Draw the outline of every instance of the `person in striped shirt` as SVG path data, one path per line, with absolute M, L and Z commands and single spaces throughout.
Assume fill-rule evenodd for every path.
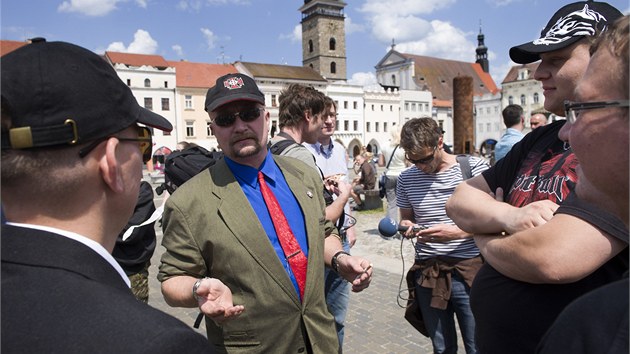
M 401 225 L 409 227 L 404 237 L 416 237 L 416 262 L 409 272 L 415 272 L 415 297 L 428 333 L 431 338 L 435 353 L 448 353 L 455 352 L 457 347 L 457 338 L 454 316 L 456 314 L 467 354 L 476 353 L 476 348 L 474 340 L 475 324 L 469 303 L 469 290 L 475 275 L 483 262 L 471 234 L 464 232 L 446 215 L 445 204 L 459 183 L 463 181 L 462 169 L 456 155 L 445 152 L 443 148 L 443 135 L 435 120 L 431 118 L 413 118 L 402 126 L 400 145 L 404 150 L 406 159 L 415 166 L 404 171 L 399 175 L 397 183 L 397 205 L 400 209 Z M 490 167 L 481 158 L 470 156 L 464 163 L 468 163 L 473 176 L 478 174 Z

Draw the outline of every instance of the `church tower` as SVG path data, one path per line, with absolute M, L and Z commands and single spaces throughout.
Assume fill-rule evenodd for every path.
M 312 68 L 330 81 L 346 81 L 346 52 L 345 29 L 344 23 L 345 17 L 343 10 L 347 4 L 340 0 L 304 0 L 304 4 L 299 10 L 302 14 L 302 32 L 303 66 Z
M 481 28 L 481 24 L 479 32 L 477 37 L 478 41 L 478 46 L 476 50 L 476 63 L 480 64 L 484 72 L 489 73 L 489 63 L 487 55 L 488 48 L 485 46 L 484 41 L 485 36 L 483 34 Z

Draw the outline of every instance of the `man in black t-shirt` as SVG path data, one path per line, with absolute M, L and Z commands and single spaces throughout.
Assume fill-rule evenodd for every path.
M 628 268 L 628 231 L 621 221 L 596 205 L 580 199 L 572 193 L 578 178 L 576 171 L 578 162 L 569 146 L 557 136 L 565 121 L 559 121 L 535 130 L 514 146 L 504 159 L 479 176 L 460 184 L 447 204 L 447 213 L 461 229 L 477 234 L 475 240 L 487 262 L 478 273 L 471 290 L 471 305 L 476 321 L 476 343 L 481 353 L 533 353 L 541 337 L 568 303 L 588 291 L 618 279 Z M 589 42 L 583 33 L 565 28 L 568 23 L 580 24 L 580 28 L 590 28 L 592 34 L 597 35 L 622 14 L 608 4 L 599 2 L 579 2 L 564 6 L 551 19 L 538 40 L 511 48 L 510 56 L 516 63 L 527 63 L 542 59 L 534 76 L 541 81 L 545 96 L 545 109 L 557 115 L 564 116 L 564 99 L 574 99 L 574 89 L 586 69 L 589 57 Z

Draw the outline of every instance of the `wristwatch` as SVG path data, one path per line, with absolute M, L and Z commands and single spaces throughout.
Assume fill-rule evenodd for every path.
M 200 298 L 197 292 L 198 289 L 201 284 L 202 281 L 209 278 L 206 277 L 204 278 L 197 279 L 192 288 L 192 294 L 195 300 L 199 301 Z
M 331 260 L 331 267 L 335 273 L 338 273 L 338 259 L 342 256 L 349 256 L 350 254 L 342 250 L 340 250 L 334 254 Z

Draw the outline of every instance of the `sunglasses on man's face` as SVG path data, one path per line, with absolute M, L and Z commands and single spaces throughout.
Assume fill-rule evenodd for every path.
M 261 112 L 264 112 L 264 109 L 260 108 L 252 108 L 240 112 L 220 114 L 216 116 L 212 123 L 220 127 L 228 127 L 234 124 L 238 116 L 242 122 L 250 122 L 254 121 L 260 117 Z
M 437 149 L 436 145 L 430 155 L 420 159 L 411 159 L 407 153 L 405 153 L 405 158 L 410 162 L 415 165 L 420 164 L 425 164 L 429 163 L 434 160 L 435 156 L 435 153 Z
M 79 156 L 82 158 L 86 156 L 93 150 L 101 143 L 113 137 L 117 139 L 122 142 L 135 142 L 139 143 L 139 146 L 142 153 L 143 163 L 146 163 L 150 161 L 152 157 L 152 138 L 150 129 L 146 127 L 138 127 L 138 138 L 125 138 L 114 136 L 108 136 L 97 140 L 92 143 L 79 151 Z

